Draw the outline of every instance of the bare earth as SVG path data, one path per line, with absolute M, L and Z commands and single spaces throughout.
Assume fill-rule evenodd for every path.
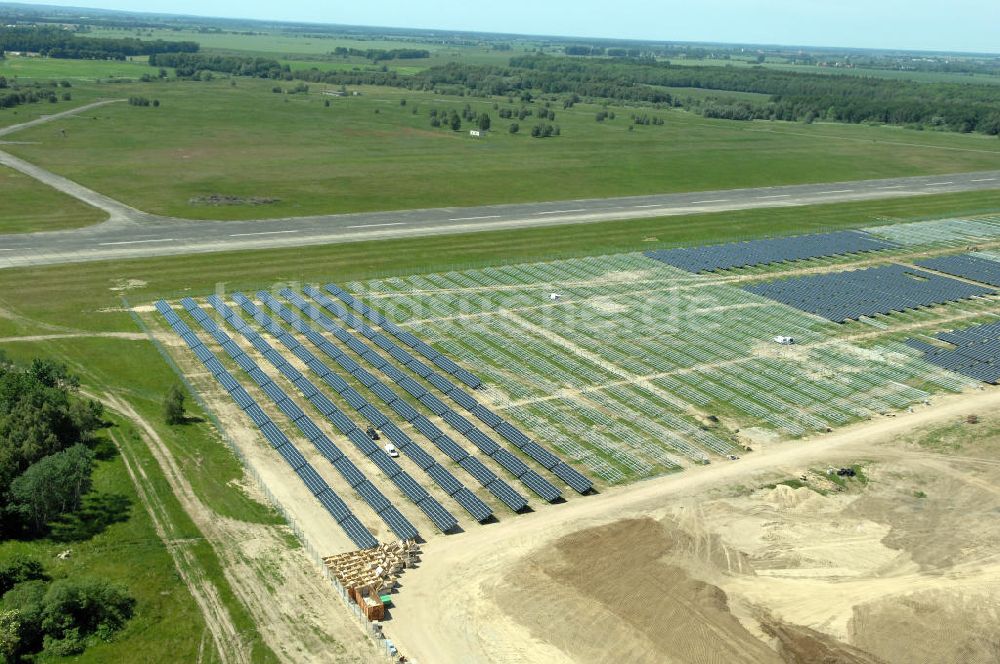
M 964 424 L 966 415 L 1000 413 L 1000 389 L 942 398 L 914 412 L 873 420 L 810 440 L 774 445 L 734 462 L 724 462 L 617 489 L 508 522 L 426 543 L 421 567 L 408 572 L 386 632 L 421 662 L 449 663 L 668 662 L 950 662 L 975 664 L 1000 661 L 1000 526 L 995 517 L 1000 508 L 1000 414 L 976 424 Z M 934 432 L 947 424 L 967 437 L 957 449 L 915 445 L 919 432 Z M 851 480 L 843 492 L 825 477 L 826 467 L 862 463 L 870 482 Z M 818 491 L 772 484 L 804 474 Z

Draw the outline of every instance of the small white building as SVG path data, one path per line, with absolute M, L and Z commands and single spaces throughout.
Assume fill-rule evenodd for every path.
M 479 138 L 481 137 L 483 133 L 482 131 L 477 129 L 472 129 L 469 133 L 471 137 Z

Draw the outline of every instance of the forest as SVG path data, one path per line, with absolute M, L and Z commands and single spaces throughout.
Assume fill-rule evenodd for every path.
M 11 51 L 37 53 L 48 57 L 66 59 L 122 60 L 129 57 L 171 52 L 197 52 L 200 47 L 196 42 L 155 40 L 147 41 L 131 38 L 114 39 L 81 37 L 69 31 L 58 28 L 44 27 L 0 27 L 0 53 Z

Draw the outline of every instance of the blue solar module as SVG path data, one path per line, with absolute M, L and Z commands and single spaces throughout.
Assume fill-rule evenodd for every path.
M 846 254 L 886 250 L 899 246 L 860 231 L 841 231 L 828 233 L 766 239 L 715 245 L 646 252 L 646 257 L 695 273 Z
M 450 412 L 450 408 L 436 397 L 428 392 L 419 397 L 419 401 L 436 415 L 441 416 L 446 412 Z
M 369 364 L 378 369 L 385 365 L 386 361 L 382 357 L 376 353 L 371 351 L 366 351 L 362 356 Z
M 270 377 L 257 366 L 255 365 L 251 370 L 247 372 L 251 379 L 260 386 L 262 386 L 271 382 Z
M 287 399 L 286 393 L 274 383 L 269 381 L 261 386 L 261 390 L 267 394 L 276 403 L 281 401 Z
M 213 353 L 206 347 L 202 344 L 193 347 L 192 350 L 195 355 L 204 363 L 208 362 L 215 359 Z
M 355 429 L 348 432 L 347 436 L 354 444 L 358 450 L 362 452 L 367 457 L 380 451 L 380 449 L 364 432 L 359 429 Z
M 181 335 L 182 339 L 187 343 L 189 347 L 194 348 L 202 344 L 199 338 L 192 332 L 187 332 L 182 334 Z
M 1000 262 L 995 261 L 969 254 L 942 256 L 915 262 L 917 265 L 948 274 L 996 287 L 1000 287 Z
M 225 352 L 231 357 L 235 357 L 243 353 L 243 352 L 240 348 L 235 342 L 230 339 L 227 339 L 223 341 L 222 340 L 221 344 Z
M 522 448 L 532 441 L 519 430 L 508 422 L 502 422 L 496 429 L 497 433 L 513 444 L 518 448 Z
M 953 345 L 953 349 L 942 348 L 911 339 L 907 344 L 923 351 L 925 360 L 938 366 L 980 381 L 992 384 L 1000 384 L 1000 321 L 946 333 L 937 334 L 937 338 Z
M 520 477 L 529 471 L 528 466 L 518 457 L 506 449 L 498 447 L 492 457 L 499 465 L 516 477 Z
M 317 409 L 325 416 L 329 417 L 340 411 L 323 393 L 316 393 L 310 400 Z
M 418 505 L 421 509 L 441 532 L 448 532 L 458 525 L 457 519 L 450 513 L 446 510 L 432 497 L 428 496 L 421 501 Z
M 482 386 L 482 381 L 470 372 L 460 368 L 452 374 L 454 377 L 472 389 L 477 389 Z
M 471 428 L 463 434 L 480 450 L 491 457 L 501 447 L 477 428 Z
M 446 409 L 444 413 L 440 413 L 442 419 L 460 433 L 464 435 L 475 429 L 474 425 L 462 416 L 450 409 Z
M 256 402 L 242 387 L 238 387 L 230 393 L 230 394 L 239 407 L 245 410 L 250 407 L 256 404 Z
M 277 367 L 286 364 L 286 360 L 276 350 L 269 346 L 267 351 L 263 352 L 263 356 L 270 362 Z
M 272 421 L 257 404 L 252 404 L 244 411 L 258 427 L 262 427 L 266 424 Z
M 313 421 L 306 417 L 294 420 L 296 424 L 306 438 L 311 441 L 324 437 L 323 433 Z
M 389 421 L 381 411 L 368 403 L 357 411 L 376 428 L 380 428 L 385 425 Z
M 433 361 L 440 357 L 440 353 L 434 349 L 434 348 L 422 341 L 418 340 L 413 346 L 412 348 L 427 359 Z
M 478 403 L 475 399 L 465 392 L 457 388 L 448 393 L 448 395 L 453 401 L 467 410 L 471 411 L 475 409 Z
M 448 495 L 452 495 L 465 487 L 448 471 L 439 465 L 435 464 L 425 469 L 434 480 Z
M 365 480 L 354 487 L 359 494 L 373 509 L 377 513 L 381 512 L 391 505 L 390 501 L 369 481 Z
M 892 264 L 868 269 L 805 276 L 746 286 L 745 290 L 836 322 L 840 322 L 878 314 L 885 314 L 991 294 L 996 291 L 905 266 Z
M 525 445 L 523 448 L 524 453 L 539 463 L 549 471 L 560 463 L 559 459 L 553 454 L 536 443 L 532 441 Z
M 381 382 L 379 382 L 371 386 L 372 391 L 386 404 L 390 404 L 398 399 L 398 396 L 391 389 Z
M 417 466 L 423 470 L 427 470 L 437 464 L 433 457 L 417 444 L 411 441 L 406 447 L 400 447 L 405 453 Z
M 245 354 L 242 353 L 233 359 L 236 364 L 241 367 L 244 371 L 249 372 L 255 369 L 259 370 L 255 362 Z
M 350 460 L 345 457 L 341 457 L 332 463 L 335 467 L 352 487 L 356 487 L 361 483 L 366 481 L 364 476 Z
M 249 341 L 254 347 L 257 350 L 261 353 L 266 355 L 266 352 L 271 348 L 259 335 L 250 337 Z
M 304 417 L 304 412 L 293 402 L 289 399 L 285 399 L 277 403 L 278 408 L 290 419 L 294 421 Z
M 397 346 L 394 346 L 387 352 L 396 360 L 404 364 L 406 364 L 414 360 L 413 356 Z
M 219 374 L 215 375 L 219 382 L 227 392 L 231 392 L 237 388 L 239 384 L 231 374 L 227 372 Z
M 266 439 L 276 448 L 289 444 L 289 440 L 281 430 L 272 422 L 268 422 L 260 427 L 261 430 Z
M 311 361 L 316 361 L 314 355 L 303 346 L 299 345 L 290 351 L 301 361 L 309 366 Z M 321 376 L 326 371 L 318 372 Z
M 349 388 L 340 393 L 340 395 L 352 408 L 359 409 L 368 404 L 368 401 L 353 388 Z
M 388 406 L 407 422 L 412 421 L 419 416 L 419 413 L 411 406 L 406 402 L 401 399 L 397 399 Z
M 437 389 L 443 393 L 447 394 L 455 389 L 455 385 L 450 381 L 442 376 L 438 373 L 434 372 L 427 376 L 426 380 L 432 384 Z
M 357 428 L 353 421 L 345 414 L 341 410 L 336 410 L 327 416 L 340 432 L 346 434 L 353 430 L 357 430 Z
M 561 463 L 551 470 L 552 472 L 574 490 L 581 494 L 588 492 L 592 487 L 591 481 L 573 468 L 564 463 Z
M 446 435 L 440 435 L 433 441 L 438 448 L 454 461 L 458 462 L 468 457 L 468 455 L 463 448 Z
M 370 459 L 387 477 L 394 478 L 401 472 L 401 468 L 395 460 L 382 450 L 377 450 L 375 453 L 371 454 Z
M 317 495 L 318 499 L 339 524 L 352 515 L 350 510 L 339 496 L 330 489 Z
M 313 444 L 316 448 L 325 458 L 331 462 L 336 461 L 344 456 L 340 449 L 335 445 L 324 435 L 322 437 L 311 439 Z
M 422 378 L 426 378 L 433 373 L 432 369 L 422 362 L 416 359 L 413 359 L 406 363 L 407 368 L 408 368 Z
M 280 373 L 286 378 L 293 383 L 303 377 L 303 374 L 286 362 L 277 367 Z
M 368 549 L 378 546 L 378 542 L 355 516 L 351 515 L 342 521 L 340 524 L 353 542 L 361 549 Z
M 294 384 L 307 399 L 311 399 L 314 395 L 318 393 L 318 390 L 314 384 L 305 377 L 301 377 L 294 381 Z
M 472 456 L 466 456 L 458 461 L 458 465 L 468 472 L 473 477 L 484 486 L 485 486 L 497 479 L 497 475 L 490 470 L 476 458 Z
M 392 531 L 399 539 L 406 540 L 412 540 L 418 538 L 418 530 L 391 504 L 379 513 L 380 517 L 384 520 Z
M 422 415 L 418 415 L 411 423 L 417 430 L 431 440 L 441 436 L 443 432 L 435 425 Z
M 389 364 L 387 364 L 381 368 L 383 374 L 387 376 L 392 380 L 397 383 L 405 377 L 404 373 L 394 366 Z
M 363 385 L 369 388 L 379 382 L 370 372 L 362 368 L 359 368 L 351 374 Z
M 407 331 L 403 331 L 396 337 L 405 343 L 412 348 L 420 341 L 416 336 L 411 333 Z
M 341 355 L 335 358 L 335 360 L 347 373 L 352 373 L 361 367 L 359 364 L 345 355 Z
M 427 492 L 414 478 L 404 471 L 401 471 L 392 477 L 394 482 L 406 496 L 416 503 L 418 503 L 428 496 Z
M 345 344 L 353 351 L 359 355 L 365 354 L 369 349 L 364 343 L 352 337 L 345 340 Z
M 533 471 L 529 470 L 519 478 L 522 483 L 544 500 L 548 502 L 552 502 L 561 498 L 561 492 L 552 484 Z
M 449 374 L 453 374 L 461 368 L 452 360 L 442 355 L 438 355 L 433 358 L 433 363 L 440 368 Z
M 427 392 L 421 385 L 411 378 L 405 377 L 397 383 L 403 388 L 403 389 L 414 397 L 418 398 Z
M 382 427 L 381 431 L 384 436 L 394 443 L 397 447 L 402 448 L 412 443 L 408 436 L 404 433 L 394 424 L 391 422 Z
M 492 494 L 513 511 L 517 512 L 527 507 L 528 503 L 525 498 L 506 483 L 500 479 L 496 479 L 488 484 L 486 487 Z
M 392 348 L 396 347 L 394 343 L 386 337 L 380 333 L 376 333 L 375 335 L 371 337 L 371 341 L 376 345 L 383 350 L 389 352 Z
M 339 376 L 331 372 L 327 372 L 323 378 L 326 383 L 339 394 L 350 388 L 349 385 Z
M 471 411 L 474 415 L 490 427 L 495 429 L 497 427 L 503 422 L 503 420 L 486 407 L 480 404 L 479 404 Z
M 307 463 L 294 470 L 314 495 L 330 490 L 327 484 L 311 465 Z
M 467 489 L 464 487 L 451 496 L 479 522 L 483 522 L 492 516 L 492 511 L 489 506 Z

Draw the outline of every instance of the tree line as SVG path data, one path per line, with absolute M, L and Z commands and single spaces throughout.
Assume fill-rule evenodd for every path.
M 65 101 L 71 100 L 71 93 L 66 89 L 60 94 L 57 88 L 71 88 L 71 83 L 67 81 L 58 82 L 50 81 L 45 83 L 33 82 L 28 83 L 8 81 L 5 77 L 0 76 L 0 109 L 12 108 L 20 105 L 43 102 L 56 103 L 61 98 Z
M 156 40 L 148 41 L 132 38 L 96 38 L 82 37 L 63 29 L 47 27 L 8 27 L 0 29 L 0 53 L 7 51 L 31 52 L 54 58 L 69 59 L 81 59 L 122 60 L 132 56 L 150 55 L 158 53 L 196 52 L 200 49 L 198 43 L 189 41 L 170 41 Z
M 336 47 L 332 53 L 336 56 L 341 57 L 361 57 L 376 62 L 407 59 L 422 59 L 429 58 L 431 54 L 429 50 L 408 48 L 394 49 L 358 49 L 351 47 Z
M 289 80 L 293 79 L 289 65 L 283 65 L 276 60 L 267 58 L 217 55 L 209 55 L 198 53 L 157 53 L 150 56 L 149 61 L 150 66 L 175 68 L 177 77 L 184 78 L 196 77 L 203 71 L 226 73 L 237 76 Z

